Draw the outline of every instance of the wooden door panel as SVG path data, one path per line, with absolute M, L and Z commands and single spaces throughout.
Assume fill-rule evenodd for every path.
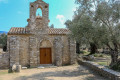
M 46 50 L 46 64 L 51 64 L 52 63 L 51 58 L 51 49 L 49 48 L 47 49 Z
M 40 52 L 40 64 L 46 64 L 45 53 L 45 49 L 42 49 L 41 47 Z
M 51 52 L 51 48 L 40 48 L 40 64 L 52 64 L 52 57 Z

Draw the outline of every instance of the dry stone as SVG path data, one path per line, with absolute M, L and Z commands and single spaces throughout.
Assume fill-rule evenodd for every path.
M 15 64 L 12 66 L 12 72 L 15 72 L 17 67 Z
M 12 72 L 20 72 L 21 70 L 21 65 L 17 65 L 15 63 L 12 67 Z
M 21 65 L 17 65 L 16 68 L 16 72 L 21 72 Z
M 5 69 L 9 68 L 9 56 L 8 52 L 2 52 L 2 54 L 0 54 L 0 69 Z
M 76 44 L 75 40 L 71 39 L 69 39 L 69 45 L 70 43 L 69 47 L 70 53 L 71 62 L 70 60 L 71 64 L 75 64 L 76 60 Z
M 61 37 L 55 37 L 54 44 L 55 56 L 56 65 L 58 66 L 62 66 L 62 58 L 63 50 L 63 46 L 62 42 Z

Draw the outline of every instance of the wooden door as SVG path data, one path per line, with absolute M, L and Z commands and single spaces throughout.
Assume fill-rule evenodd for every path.
M 40 48 L 40 64 L 52 64 L 52 57 L 51 52 L 51 48 Z
M 40 64 L 45 64 L 45 49 L 41 48 L 40 51 Z

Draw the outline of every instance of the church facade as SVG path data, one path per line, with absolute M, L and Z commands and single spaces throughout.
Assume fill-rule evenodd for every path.
M 23 67 L 27 66 L 32 67 L 37 67 L 44 64 L 53 64 L 57 66 L 67 65 L 70 64 L 74 64 L 76 59 L 76 44 L 74 40 L 72 40 L 69 36 L 70 32 L 68 29 L 60 28 L 62 29 L 54 28 L 50 28 L 48 25 L 49 21 L 50 23 L 49 16 L 49 4 L 48 4 L 41 0 L 37 0 L 37 1 L 30 3 L 30 16 L 28 20 L 28 24 L 27 26 L 23 28 L 24 27 L 12 27 L 8 33 L 7 50 L 8 48 L 9 58 L 10 63 L 9 61 L 10 66 L 13 66 L 14 64 L 23 66 Z M 39 7 L 42 11 L 42 16 L 36 16 L 36 12 Z

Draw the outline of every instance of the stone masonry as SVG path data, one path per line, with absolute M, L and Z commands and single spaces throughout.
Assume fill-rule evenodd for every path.
M 16 64 L 16 65 L 20 65 L 23 67 L 37 67 L 43 64 L 53 64 L 57 66 L 67 65 L 70 64 L 74 64 L 76 60 L 76 50 L 75 52 L 76 47 L 75 44 L 76 44 L 74 40 L 70 39 L 68 35 L 70 34 L 70 31 L 67 29 L 49 28 L 48 23 L 50 22 L 49 17 L 49 4 L 48 4 L 41 0 L 37 0 L 34 2 L 30 3 L 30 17 L 28 20 L 27 18 L 28 24 L 25 28 L 17 27 L 12 27 L 9 32 L 8 35 L 7 47 L 8 49 L 9 61 L 8 60 L 10 67 L 11 67 Z M 37 8 L 42 10 L 42 16 L 36 15 Z M 40 51 L 43 49 L 44 49 L 44 51 Z M 46 50 L 49 49 L 49 51 Z
M 9 67 L 9 54 L 6 52 L 2 52 L 4 53 L 0 54 L 0 69 L 8 69 Z

